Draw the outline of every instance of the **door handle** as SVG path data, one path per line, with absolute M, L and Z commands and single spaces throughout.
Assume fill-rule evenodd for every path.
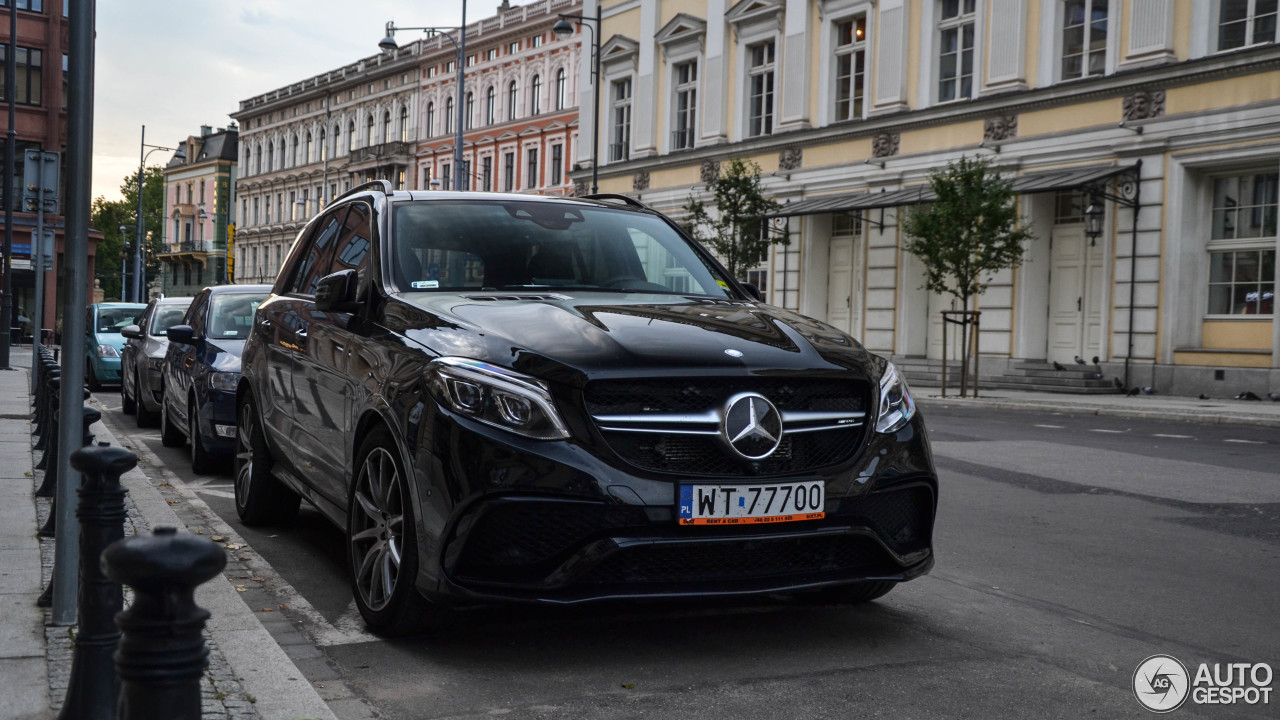
M 846 297 L 846 306 L 851 309 L 851 295 Z
M 272 322 L 268 319 L 263 319 L 259 320 L 258 325 L 263 328 L 272 328 Z
M 297 338 L 304 339 L 308 338 L 308 333 L 306 328 L 299 328 L 295 333 Z
M 1082 311 L 1082 298 L 1078 296 L 1077 303 L 1077 312 Z

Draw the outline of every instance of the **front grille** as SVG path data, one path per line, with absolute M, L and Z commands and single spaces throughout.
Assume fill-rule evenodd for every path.
M 613 584 L 756 581 L 835 572 L 892 573 L 898 569 L 872 539 L 856 535 L 817 536 L 710 541 L 635 546 L 621 549 L 581 577 L 580 582 L 594 584 Z
M 804 432 L 788 432 L 774 452 L 762 461 L 748 461 L 729 449 L 713 424 L 709 434 L 682 432 L 668 425 L 622 428 L 597 422 L 599 429 L 612 450 L 624 461 L 642 470 L 691 476 L 757 476 L 805 472 L 838 464 L 851 458 L 863 441 L 866 422 L 859 422 Z M 584 396 L 587 412 L 595 418 L 627 416 L 641 419 L 653 415 L 717 413 L 734 394 L 753 391 L 765 396 L 783 413 L 864 413 L 868 405 L 868 385 L 856 381 L 819 378 L 697 377 L 598 381 L 588 384 Z
M 838 512 L 850 515 L 871 527 L 885 540 L 894 551 L 902 554 L 926 547 L 929 543 L 935 510 L 933 492 L 926 486 L 916 486 L 902 489 L 877 492 L 869 495 L 844 499 Z
M 648 519 L 642 508 L 598 503 L 572 503 L 543 501 L 498 502 L 488 507 L 465 531 L 465 540 L 456 564 L 458 575 L 484 580 L 501 581 L 537 580 L 543 577 L 584 544 L 622 528 L 646 526 Z

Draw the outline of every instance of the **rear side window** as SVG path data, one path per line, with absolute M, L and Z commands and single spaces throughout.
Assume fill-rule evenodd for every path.
M 331 262 L 327 264 L 321 277 L 346 269 L 355 269 L 357 274 L 358 297 L 364 298 L 368 287 L 368 259 L 371 240 L 371 209 L 361 202 L 351 205 L 343 224 L 343 228 L 335 244 Z
M 300 259 L 293 275 L 293 280 L 286 289 L 289 294 L 314 295 L 316 287 L 320 279 L 329 273 L 334 249 L 343 227 L 343 220 L 347 207 L 342 207 L 321 218 L 311 234 L 303 240 Z

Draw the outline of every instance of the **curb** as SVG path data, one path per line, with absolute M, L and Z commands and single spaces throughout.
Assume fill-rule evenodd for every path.
M 1188 408 L 1129 408 L 1078 403 L 1028 399 L 992 398 L 943 398 L 935 396 L 914 396 L 916 402 L 920 407 L 973 408 L 1048 411 L 1127 418 L 1221 425 L 1232 425 L 1280 428 L 1280 415 L 1241 415 L 1218 411 L 1206 412 Z
M 242 599 L 229 581 L 221 574 L 197 588 L 196 602 L 211 613 L 206 628 L 244 689 L 256 698 L 255 709 L 264 720 L 299 718 L 315 718 L 319 720 L 337 720 L 336 715 Z M 167 501 L 139 467 L 121 476 L 121 483 L 127 490 L 137 510 L 150 526 L 169 525 L 183 529 L 187 525 L 169 506 Z M 123 447 L 104 422 L 93 425 L 97 440 Z

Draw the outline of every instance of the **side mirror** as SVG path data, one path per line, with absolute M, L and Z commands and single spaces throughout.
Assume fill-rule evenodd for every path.
M 752 283 L 748 282 L 742 282 L 741 285 L 748 293 L 751 296 L 758 302 L 763 302 L 763 298 L 759 288 Z
M 190 345 L 195 343 L 195 338 L 193 328 L 188 325 L 177 325 L 169 328 L 165 331 L 170 342 L 180 343 Z
M 120 333 L 123 337 L 133 339 L 141 339 L 142 336 L 140 327 L 134 323 L 121 329 Z
M 330 311 L 350 313 L 360 310 L 360 305 L 356 299 L 357 285 L 357 272 L 353 269 L 344 269 L 321 278 L 318 282 L 315 293 L 315 309 L 321 311 Z

